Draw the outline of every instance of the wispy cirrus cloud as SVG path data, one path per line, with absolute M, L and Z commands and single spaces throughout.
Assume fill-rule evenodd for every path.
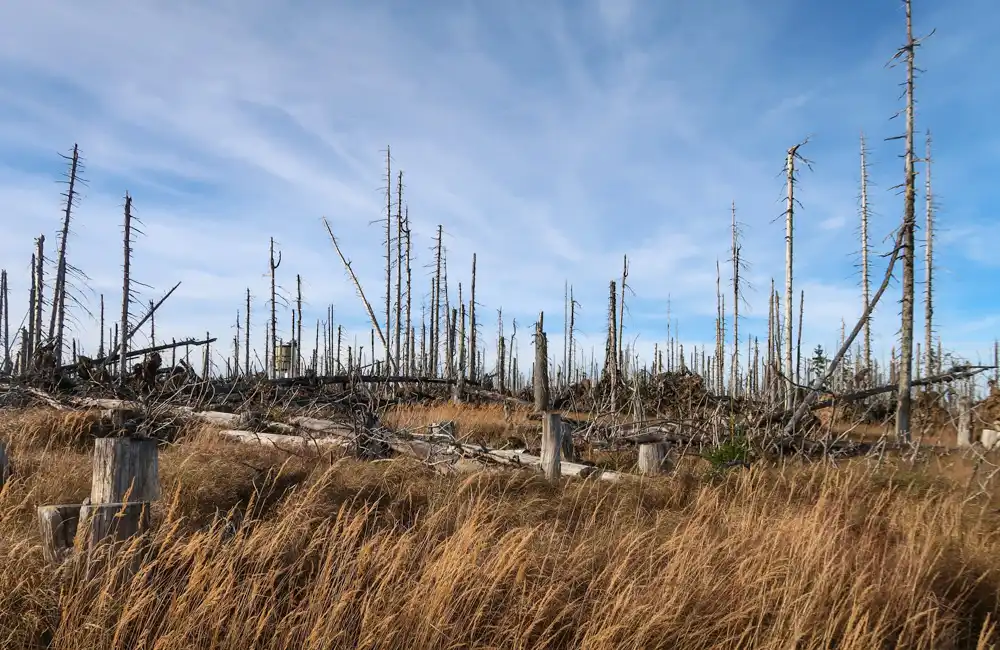
M 797 291 L 806 290 L 804 343 L 830 345 L 861 310 L 856 290 L 858 135 L 869 134 L 876 244 L 897 222 L 902 200 L 891 190 L 901 176 L 900 143 L 883 140 L 896 134 L 900 72 L 883 66 L 903 38 L 901 10 L 892 3 L 847 2 L 823 7 L 785 1 L 711 0 L 694 4 L 625 1 L 472 3 L 458 0 L 412 7 L 368 3 L 152 2 L 39 0 L 0 6 L 0 183 L 5 226 L 0 251 L 17 301 L 25 301 L 31 238 L 58 226 L 60 161 L 55 154 L 79 142 L 87 158 L 87 179 L 70 247 L 73 261 L 90 275 L 94 292 L 117 300 L 122 195 L 131 191 L 146 234 L 136 245 L 135 276 L 160 291 L 183 281 L 158 322 L 160 336 L 195 335 L 207 329 L 225 340 L 248 286 L 256 296 L 256 327 L 262 332 L 267 245 L 273 235 L 284 254 L 280 280 L 288 294 L 301 274 L 309 323 L 335 303 L 338 321 L 366 338 L 366 316 L 328 243 L 319 217 L 328 216 L 373 302 L 380 304 L 383 271 L 377 219 L 384 208 L 384 148 L 391 144 L 394 170 L 404 169 L 405 197 L 414 225 L 417 293 L 429 290 L 429 249 L 438 224 L 444 224 L 451 288 L 468 283 L 473 251 L 479 256 L 477 296 L 488 333 L 498 308 L 525 325 L 542 309 L 559 319 L 567 278 L 583 307 L 577 323 L 598 348 L 609 281 L 620 277 L 623 254 L 630 257 L 628 331 L 650 346 L 665 336 L 666 302 L 690 342 L 712 338 L 717 259 L 726 284 L 731 202 L 745 228 L 744 255 L 749 262 L 745 333 L 763 335 L 770 278 L 783 282 L 782 166 L 786 147 L 811 136 L 803 153 L 815 164 L 801 175 L 796 246 Z M 1000 91 L 979 81 L 998 52 L 987 26 L 1000 10 L 984 0 L 957 0 L 944 9 L 916 7 L 918 31 L 939 30 L 921 51 L 919 123 L 935 131 L 934 177 L 942 236 L 937 240 L 939 332 L 968 354 L 986 348 L 997 332 L 995 290 L 1000 274 L 988 246 L 998 141 L 990 110 Z M 876 340 L 886 356 L 898 323 L 888 302 L 876 321 Z M 91 346 L 97 335 L 92 326 L 78 334 Z

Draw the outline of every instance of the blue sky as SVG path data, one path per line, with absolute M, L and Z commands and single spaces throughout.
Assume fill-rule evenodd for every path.
M 310 324 L 333 302 L 337 321 L 367 341 L 367 319 L 319 220 L 327 215 L 373 302 L 381 305 L 382 263 L 379 225 L 386 144 L 402 171 L 419 260 L 426 263 L 436 224 L 445 225 L 451 287 L 467 285 L 472 253 L 479 253 L 478 293 L 486 341 L 494 337 L 497 308 L 526 328 L 544 309 L 554 352 L 561 359 L 563 281 L 574 284 L 583 349 L 601 348 L 608 282 L 620 276 L 623 253 L 631 259 L 626 337 L 643 353 L 665 338 L 668 296 L 686 346 L 712 340 L 715 309 L 715 263 L 722 260 L 727 283 L 730 205 L 734 200 L 746 233 L 742 252 L 750 267 L 744 330 L 764 337 L 770 277 L 783 284 L 782 169 L 785 149 L 809 136 L 803 153 L 814 165 L 800 176 L 795 293 L 806 290 L 804 346 L 833 345 L 844 317 L 850 326 L 860 311 L 857 262 L 858 137 L 864 130 L 870 145 L 873 244 L 881 251 L 901 212 L 902 141 L 883 141 L 900 132 L 902 70 L 884 67 L 905 36 L 901 2 L 894 0 L 846 0 L 835 4 L 787 0 L 404 2 L 124 1 L 19 0 L 0 4 L 0 264 L 9 270 L 15 308 L 26 303 L 31 241 L 43 231 L 52 243 L 59 224 L 61 158 L 78 141 L 85 156 L 87 180 L 69 246 L 72 261 L 92 277 L 90 307 L 96 310 L 98 292 L 118 301 L 122 194 L 131 192 L 146 234 L 137 241 L 134 278 L 151 286 L 147 300 L 183 281 L 158 318 L 158 338 L 212 333 L 227 341 L 248 285 L 256 296 L 254 326 L 263 335 L 268 238 L 274 235 L 285 255 L 278 280 L 290 292 L 301 273 Z M 914 1 L 916 31 L 938 30 L 919 52 L 918 128 L 933 130 L 938 224 L 937 324 L 946 347 L 973 359 L 986 358 L 1000 329 L 998 223 L 991 191 L 1000 172 L 1000 134 L 990 117 L 1000 97 L 990 68 L 1000 55 L 990 27 L 1000 23 L 1000 6 L 988 0 Z M 874 320 L 876 345 L 885 357 L 898 327 L 898 308 L 887 301 Z M 81 314 L 77 334 L 92 348 L 97 327 Z M 418 265 L 421 291 L 429 289 L 429 270 Z

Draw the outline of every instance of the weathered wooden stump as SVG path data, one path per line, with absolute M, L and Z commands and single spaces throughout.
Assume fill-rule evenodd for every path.
M 660 442 L 641 443 L 638 448 L 638 472 L 642 475 L 657 475 L 664 472 L 667 455 L 667 444 Z
M 148 530 L 150 520 L 149 513 L 151 505 L 147 502 L 85 504 L 79 509 L 78 533 L 83 535 L 83 541 L 89 549 L 104 542 L 123 542 Z
M 560 459 L 563 424 L 559 413 L 548 412 L 543 415 L 543 421 L 541 448 L 541 464 L 546 480 L 557 481 L 561 475 L 561 463 Z
M 81 506 L 77 505 L 60 505 L 42 506 L 37 509 L 37 513 L 42 543 L 43 556 L 48 563 L 58 564 L 65 560 L 72 551 L 77 533 Z
M 105 438 L 95 440 L 93 463 L 91 502 L 95 505 L 113 503 L 125 503 L 151 501 L 160 498 L 160 489 L 158 473 L 158 453 L 156 440 L 130 437 L 128 438 Z
M 997 447 L 1000 442 L 1000 431 L 989 429 L 983 429 L 980 439 L 983 446 L 986 450 L 991 450 Z
M 576 453 L 573 434 L 568 425 L 560 418 L 561 454 L 564 459 L 569 462 L 574 462 L 578 461 Z
M 969 447 L 972 443 L 972 431 L 971 400 L 967 397 L 962 397 L 959 401 L 958 406 L 959 410 L 957 428 L 957 447 Z

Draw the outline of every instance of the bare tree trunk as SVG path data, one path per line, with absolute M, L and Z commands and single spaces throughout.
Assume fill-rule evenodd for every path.
M 914 55 L 917 42 L 913 37 L 910 0 L 904 0 L 907 26 L 907 44 L 896 54 L 906 56 L 906 109 L 904 211 L 902 251 L 903 265 L 900 349 L 900 360 L 895 430 L 898 439 L 908 442 L 911 437 L 911 425 L 910 420 L 913 353 L 914 309 L 914 270 L 915 190 L 916 180 L 914 142 Z
M 251 347 L 250 343 L 251 337 L 251 291 L 247 287 L 246 298 L 245 329 L 244 334 L 244 372 L 249 376 L 251 373 Z
M 502 309 L 498 309 L 498 359 L 497 372 L 499 392 L 504 395 L 505 389 L 506 376 L 505 369 L 505 346 L 506 342 L 503 331 L 503 326 Z
M 741 265 L 740 254 L 741 250 L 740 241 L 740 232 L 736 216 L 735 200 L 732 204 L 732 245 L 731 249 L 733 269 L 733 351 L 731 362 L 731 393 L 732 397 L 738 397 L 740 392 L 739 318 L 740 286 L 740 277 Z
M 296 274 L 297 294 L 297 333 L 295 343 L 295 375 L 298 376 L 302 374 L 302 329 L 303 325 L 302 300 L 302 291 L 301 274 Z
M 124 219 L 123 254 L 123 280 L 120 330 L 119 365 L 119 381 L 124 382 L 126 378 L 127 370 L 128 340 L 127 334 L 129 330 L 129 307 L 131 295 L 130 278 L 132 218 L 131 210 L 133 201 L 127 192 L 125 198 Z
M 575 383 L 573 376 L 573 367 L 575 363 L 574 335 L 575 329 L 575 313 L 576 303 L 573 296 L 573 287 L 570 285 L 570 319 L 568 331 L 569 343 L 569 349 L 568 356 L 569 362 L 567 368 L 567 384 Z
M 398 173 L 397 195 L 395 264 L 396 270 L 395 295 L 394 331 L 394 345 L 395 353 L 394 362 L 395 374 L 399 375 L 404 359 L 402 344 L 402 294 L 403 214 L 402 209 L 403 173 L 400 169 Z
M 2 341 L 3 355 L 2 371 L 8 373 L 12 372 L 10 335 L 9 324 L 9 291 L 7 273 L 5 269 L 0 272 L 0 313 L 3 319 L 3 337 Z
M 627 284 L 628 272 L 628 259 L 626 254 L 623 259 L 623 265 L 621 291 L 621 296 L 619 304 L 618 332 L 617 349 L 619 374 L 624 374 L 625 361 L 623 339 L 625 303 L 625 292 Z
M 927 374 L 932 375 L 939 372 L 939 366 L 934 358 L 933 335 L 933 271 L 934 267 L 933 248 L 934 226 L 934 206 L 931 179 L 932 160 L 931 155 L 931 134 L 928 129 L 926 136 L 926 144 L 925 167 L 926 171 L 925 186 L 926 207 L 925 226 L 925 234 L 926 238 L 925 251 L 925 336 L 926 365 Z
M 476 381 L 478 368 L 476 362 L 478 350 L 477 339 L 476 300 L 476 275 L 477 255 L 473 252 L 472 263 L 471 290 L 469 306 L 470 324 L 470 348 L 471 352 L 470 361 L 470 379 Z
M 618 383 L 618 358 L 617 351 L 618 331 L 616 302 L 617 298 L 616 282 L 611 280 L 609 288 L 609 300 L 608 323 L 606 354 L 604 365 L 603 374 L 604 378 L 610 381 L 613 387 Z
M 323 222 L 327 230 L 332 243 L 341 260 L 349 274 L 362 301 L 368 313 L 376 333 L 377 333 L 384 347 L 388 350 L 389 346 L 387 341 L 388 331 L 384 334 L 372 308 L 371 304 L 367 299 L 359 282 L 351 267 L 351 263 L 347 261 L 331 229 L 328 221 L 324 217 Z
M 415 369 L 413 349 L 415 344 L 413 340 L 413 330 L 411 318 L 411 234 L 407 207 L 404 213 L 405 254 L 406 274 L 406 294 L 405 298 L 406 304 L 405 310 L 406 342 L 406 366 L 408 374 L 415 374 Z
M 714 392 L 718 395 L 722 395 L 724 391 L 723 379 L 724 375 L 725 339 L 725 317 L 724 298 L 721 289 L 721 271 L 719 262 L 717 259 L 717 284 L 716 282 L 717 297 L 716 344 L 714 357 L 716 361 L 714 380 Z
M 547 367 L 547 342 L 543 324 L 544 312 L 540 312 L 538 321 L 536 322 L 534 339 L 535 351 L 535 357 L 533 373 L 534 395 L 534 406 L 536 412 L 546 412 L 549 408 L 549 391 Z
M 277 356 L 276 347 L 277 343 L 276 326 L 277 322 L 276 313 L 276 271 L 281 262 L 281 253 L 279 250 L 277 259 L 275 259 L 274 238 L 270 237 L 270 244 L 269 266 L 270 278 L 270 305 L 271 309 L 269 346 L 270 352 L 267 361 L 268 373 L 268 377 L 274 379 L 277 375 L 277 371 L 275 361 Z
M 431 353 L 432 375 L 436 377 L 439 365 L 440 339 L 441 304 L 442 251 L 442 241 L 443 227 L 439 224 L 436 241 L 435 260 L 435 273 L 433 283 L 431 337 Z
M 798 153 L 798 149 L 806 143 L 802 142 L 793 146 L 788 149 L 786 159 L 786 181 L 787 185 L 786 208 L 786 257 L 785 280 L 785 358 L 784 368 L 786 380 L 786 409 L 791 410 L 794 406 L 795 392 L 791 383 L 794 377 L 793 372 L 793 258 L 794 216 L 795 203 L 794 192 L 796 178 L 795 173 L 796 160 L 802 160 Z
M 800 291 L 799 314 L 796 348 L 796 357 L 795 380 L 796 387 L 803 384 L 801 376 L 801 365 L 802 335 L 804 315 L 804 291 Z M 842 330 L 842 338 L 843 336 L 843 328 Z
M 569 285 L 568 280 L 564 280 L 564 322 L 563 355 L 561 381 L 557 381 L 557 386 L 561 387 L 569 385 L 568 369 L 569 369 L 569 313 L 570 309 L 569 302 Z M 561 379 L 559 373 L 557 373 L 557 380 Z
M 386 274 L 385 297 L 385 338 L 383 342 L 385 346 L 385 358 L 388 367 L 393 353 L 390 349 L 390 337 L 392 336 L 391 321 L 392 280 L 392 182 L 390 149 L 387 145 L 386 154 L 386 206 L 385 235 L 385 254 Z M 373 363 L 375 352 L 373 347 Z
M 466 308 L 464 303 L 460 303 L 460 322 L 459 345 L 459 373 L 458 377 L 459 391 L 459 396 L 461 397 L 465 382 L 467 369 L 466 325 Z
M 100 328 L 99 344 L 98 357 L 102 357 L 105 356 L 105 311 L 104 296 L 103 292 L 100 296 L 99 330 Z
M 80 161 L 78 145 L 74 144 L 73 152 L 70 158 L 70 170 L 68 174 L 66 198 L 62 228 L 60 235 L 56 281 L 54 289 L 49 338 L 54 341 L 54 352 L 57 366 L 62 364 L 62 357 L 65 315 L 66 273 L 67 268 L 66 257 L 66 249 L 73 207 L 76 196 L 75 189 Z
M 861 239 L 862 289 L 863 310 L 867 309 L 870 299 L 869 232 L 868 234 L 870 211 L 868 200 L 868 182 L 867 153 L 864 135 L 862 132 L 861 137 L 861 189 L 860 193 Z M 870 319 L 866 319 L 864 324 L 863 341 L 863 354 L 864 366 L 870 375 L 872 366 L 871 341 L 871 328 Z M 873 380 L 869 375 L 869 381 Z
M 231 371 L 231 375 L 233 379 L 240 377 L 240 356 L 241 334 L 241 317 L 240 312 L 238 309 L 235 324 L 235 332 L 233 340 L 233 362 Z
M 45 239 L 44 235 L 40 235 L 37 239 L 37 247 L 35 263 L 35 295 L 34 308 L 35 312 L 34 325 L 34 338 L 31 352 L 35 353 L 41 345 L 42 337 L 42 317 L 44 298 L 44 245 Z

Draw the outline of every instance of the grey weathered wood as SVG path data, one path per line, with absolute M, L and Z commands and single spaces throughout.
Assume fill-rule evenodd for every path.
M 543 414 L 543 423 L 541 451 L 541 464 L 545 477 L 549 480 L 558 480 L 561 475 L 561 460 L 560 462 L 562 432 L 563 426 L 560 415 L 553 412 Z
M 5 485 L 10 475 L 10 462 L 5 443 L 0 440 L 0 490 Z
M 447 421 L 432 423 L 429 428 L 431 436 L 440 436 L 448 438 L 455 438 L 457 429 L 455 421 Z
M 958 406 L 959 408 L 957 428 L 957 447 L 969 447 L 972 443 L 972 429 L 971 406 L 971 400 L 967 397 L 960 397 Z
M 535 358 L 533 376 L 534 404 L 536 412 L 544 412 L 548 410 L 550 398 L 547 367 L 548 360 L 547 351 L 547 342 L 543 326 L 544 313 L 540 313 L 539 318 L 535 325 L 535 334 L 534 338 L 535 350 Z
M 572 431 L 566 423 L 561 420 L 560 423 L 561 426 L 560 431 L 561 439 L 560 443 L 562 456 L 566 461 L 575 462 L 577 458 Z
M 155 440 L 138 438 L 103 438 L 95 440 L 93 463 L 91 502 L 95 504 L 152 501 L 160 498 L 160 489 L 158 473 L 158 452 Z
M 72 550 L 77 532 L 81 506 L 77 505 L 58 505 L 42 506 L 37 509 L 37 514 L 42 544 L 43 556 L 47 562 L 57 564 L 66 559 Z
M 991 450 L 1000 445 L 1000 431 L 989 429 L 983 429 L 980 440 L 986 450 Z
M 123 542 L 148 530 L 150 522 L 150 504 L 146 502 L 84 504 L 79 509 L 78 533 L 88 548 L 104 542 Z
M 640 474 L 647 475 L 655 475 L 663 472 L 666 458 L 667 444 L 660 442 L 652 442 L 648 443 L 640 444 L 638 448 L 638 470 Z

